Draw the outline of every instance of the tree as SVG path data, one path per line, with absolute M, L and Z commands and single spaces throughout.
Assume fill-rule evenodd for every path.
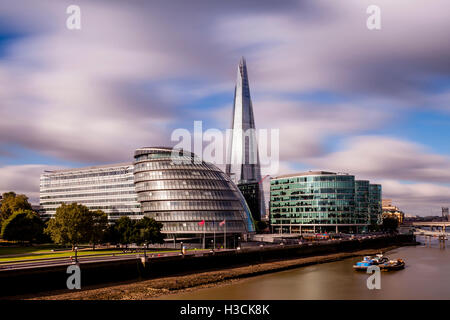
M 48 221 L 45 231 L 52 239 L 55 243 L 72 245 L 72 251 L 76 245 L 83 242 L 89 242 L 93 241 L 93 235 L 96 223 L 98 223 L 97 219 L 99 216 L 85 206 L 75 203 L 70 204 L 63 204 L 57 208 L 54 217 Z M 101 222 L 103 218 L 99 218 Z M 98 226 L 102 224 L 99 222 Z M 94 237 L 97 238 L 98 234 Z
M 393 232 L 397 231 L 398 225 L 398 219 L 393 217 L 385 217 L 384 219 L 383 217 L 382 228 L 384 231 Z
M 105 233 L 105 242 L 111 243 L 114 244 L 119 244 L 121 239 L 120 238 L 120 234 L 117 229 L 116 226 L 116 224 L 111 224 L 107 226 Z
M 7 219 L 4 222 L 2 226 L 1 233 L 2 238 L 6 240 L 23 242 L 27 241 L 31 243 L 34 242 L 38 242 L 43 240 L 44 223 L 37 215 L 37 214 L 30 210 L 22 210 L 14 213 Z
M 376 223 L 378 222 L 374 221 L 371 221 L 370 225 L 369 226 L 369 231 L 372 232 L 376 232 L 380 230 L 381 226 Z
M 96 211 L 91 211 L 92 219 L 91 244 L 92 242 L 93 246 L 93 250 L 95 250 L 95 245 L 103 240 L 105 236 L 108 225 L 108 219 L 107 215 L 103 211 L 99 210 Z
M 2 224 L 2 221 L 5 221 L 14 213 L 21 210 L 32 210 L 31 204 L 28 201 L 28 197 L 22 194 L 17 195 L 15 192 L 7 192 L 2 195 L 3 198 L 1 203 L 0 212 L 0 224 Z
M 154 243 L 163 243 L 164 236 L 161 232 L 162 227 L 163 227 L 162 223 L 158 222 L 152 218 L 144 217 L 144 218 L 136 222 L 136 229 L 137 229 L 135 234 L 136 238 L 135 239 L 138 244 L 144 243 L 148 249 L 148 245 Z
M 263 221 L 256 221 L 255 225 L 256 229 L 257 234 L 258 233 L 262 233 L 267 227 L 267 223 Z
M 115 224 L 115 228 L 119 236 L 119 242 L 120 244 L 124 244 L 126 247 L 136 239 L 136 233 L 135 222 L 130 219 L 129 217 L 123 216 L 117 220 Z

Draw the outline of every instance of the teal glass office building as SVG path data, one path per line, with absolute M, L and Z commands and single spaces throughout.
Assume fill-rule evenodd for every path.
M 382 186 L 379 184 L 370 184 L 369 187 L 369 220 L 369 224 L 379 224 L 383 221 L 381 219 L 382 209 Z
M 270 197 L 270 220 L 272 232 L 277 233 L 329 232 L 352 232 L 357 233 L 369 230 L 371 221 L 381 216 L 381 185 L 372 185 L 366 180 L 356 180 L 353 175 L 321 171 L 312 171 L 296 174 L 279 176 L 271 180 Z
M 367 180 L 355 180 L 355 216 L 361 223 L 366 224 L 370 224 L 369 209 L 369 190 L 370 182 Z

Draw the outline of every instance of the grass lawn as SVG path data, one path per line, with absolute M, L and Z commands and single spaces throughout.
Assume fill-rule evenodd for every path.
M 13 257 L 0 258 L 0 262 L 17 261 L 29 260 L 38 259 L 49 258 L 53 258 L 60 257 L 58 258 L 74 256 L 76 254 L 72 251 L 68 252 L 60 252 L 52 253 L 47 250 L 43 252 L 39 252 L 28 255 Z M 91 250 L 87 251 L 78 251 L 77 255 L 80 256 L 92 254 L 100 254 L 110 255 L 114 253 L 122 253 L 122 250 L 110 250 L 94 251 Z
M 0 257 L 6 255 L 27 254 L 33 254 L 45 252 L 50 252 L 50 250 L 55 248 L 55 244 L 45 244 L 43 245 L 35 246 L 13 247 L 14 246 L 8 247 L 10 246 L 4 247 L 0 247 Z
M 18 262 L 26 260 L 40 259 L 49 258 L 55 258 L 57 257 L 61 258 L 73 256 L 76 254 L 72 251 L 58 252 L 51 252 L 51 248 L 52 249 L 56 247 L 53 245 L 42 245 L 44 246 L 28 247 L 6 247 L 0 248 L 0 262 Z M 122 249 L 114 249 L 106 250 L 78 250 L 77 256 L 83 256 L 93 254 L 111 255 L 121 253 L 119 254 L 124 255 Z M 148 251 L 147 254 L 153 254 L 169 252 L 173 252 L 175 250 L 168 250 L 166 251 Z M 21 255 L 14 257 L 3 257 L 6 255 L 14 255 L 16 254 Z M 128 253 L 126 254 L 136 255 L 136 253 Z
M 36 246 L 16 247 L 0 247 L 0 258 L 2 258 L 2 256 L 11 255 L 30 255 L 46 253 L 50 253 L 52 249 L 56 249 L 55 245 L 53 244 L 45 244 L 43 245 Z

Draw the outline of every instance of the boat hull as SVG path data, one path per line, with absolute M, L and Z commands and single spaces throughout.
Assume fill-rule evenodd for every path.
M 367 271 L 367 269 L 371 266 L 377 266 L 379 267 L 381 271 L 394 271 L 404 269 L 405 265 L 405 262 L 401 259 L 396 260 L 398 261 L 389 261 L 382 263 L 378 263 L 378 261 L 371 260 L 367 260 L 359 262 L 352 267 L 356 271 Z
M 379 266 L 381 271 L 394 271 L 404 269 L 405 265 L 404 263 L 398 263 L 400 264 L 390 265 L 381 265 Z

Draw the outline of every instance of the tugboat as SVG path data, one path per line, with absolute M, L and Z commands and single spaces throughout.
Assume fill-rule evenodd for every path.
M 380 253 L 381 254 L 377 254 L 372 260 L 372 261 L 374 265 L 379 265 L 385 263 L 389 261 L 389 257 L 388 259 L 387 257 Z
M 395 260 L 390 260 L 380 265 L 379 266 L 381 271 L 394 271 L 404 269 L 405 265 L 405 263 L 403 259 L 399 259 Z
M 369 266 L 375 265 L 379 267 L 381 271 L 391 271 L 403 269 L 405 267 L 405 263 L 402 259 L 392 260 L 385 256 L 381 254 L 377 254 L 375 257 L 365 256 L 362 261 L 356 263 L 353 267 L 354 270 L 359 271 L 366 271 Z

